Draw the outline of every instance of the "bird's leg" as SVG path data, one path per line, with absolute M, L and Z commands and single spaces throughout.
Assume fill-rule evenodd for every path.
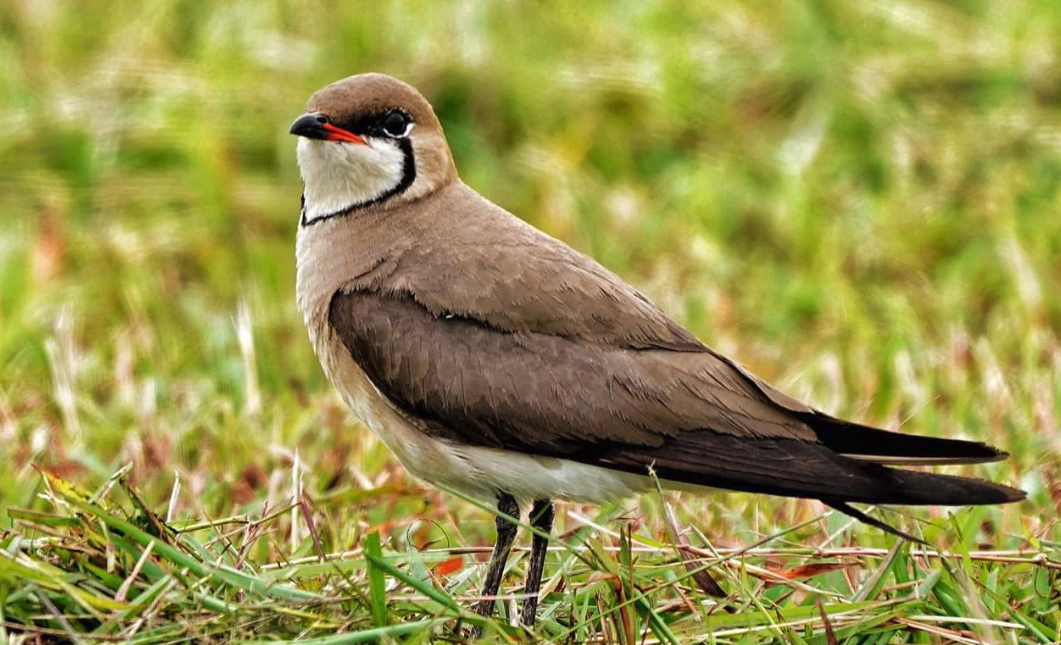
M 522 609 L 522 624 L 530 628 L 535 624 L 538 600 L 548 544 L 548 535 L 551 531 L 554 518 L 554 507 L 551 501 L 547 499 L 539 499 L 534 502 L 529 518 L 531 526 L 543 532 L 546 536 L 534 534 L 532 540 L 532 546 L 529 564 L 526 575 L 525 590 L 526 596 Z
M 517 525 L 499 515 L 496 520 L 497 539 L 493 550 L 489 567 L 481 592 L 483 599 L 479 601 L 475 611 L 482 616 L 487 617 L 492 614 L 495 601 L 493 597 L 497 595 L 507 559 L 517 531 Z M 499 493 L 498 498 L 498 511 L 506 515 L 518 518 L 520 513 L 519 506 L 513 496 L 507 493 Z M 478 629 L 473 629 L 477 636 Z

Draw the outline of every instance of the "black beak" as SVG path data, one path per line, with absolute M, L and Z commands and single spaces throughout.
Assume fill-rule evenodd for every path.
M 292 124 L 289 131 L 290 134 L 311 139 L 318 139 L 322 140 L 327 138 L 328 132 L 323 126 L 328 123 L 327 117 L 317 113 L 307 113 L 297 118 Z

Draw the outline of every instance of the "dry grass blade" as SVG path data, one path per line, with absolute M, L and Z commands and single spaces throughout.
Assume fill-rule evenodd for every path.
M 680 529 L 673 509 L 667 500 L 660 483 L 654 472 L 650 471 L 664 510 L 664 516 L 670 539 L 686 568 L 699 588 L 708 595 L 717 598 L 724 598 L 728 596 L 726 592 L 710 574 L 706 567 L 697 562 L 697 557 L 686 548 L 690 546 L 688 540 Z
M 815 602 L 820 614 L 825 633 L 825 640 L 827 645 L 840 645 L 833 628 L 832 624 L 828 616 L 822 603 L 821 596 L 815 598 Z
M 326 556 L 315 524 L 305 494 L 299 496 L 298 505 L 311 537 L 318 558 L 321 562 L 325 561 Z
M 140 557 L 127 577 L 119 588 L 114 597 L 115 601 L 124 602 L 132 586 L 137 579 L 144 564 L 149 558 L 156 542 L 152 540 L 144 549 Z

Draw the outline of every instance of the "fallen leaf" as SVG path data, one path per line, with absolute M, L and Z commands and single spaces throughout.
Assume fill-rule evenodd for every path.
M 456 556 L 445 560 L 437 564 L 432 568 L 435 573 L 441 576 L 445 576 L 450 575 L 460 570 L 463 565 L 463 558 L 460 556 Z
M 770 571 L 790 580 L 809 578 L 826 573 L 851 567 L 858 566 L 858 562 L 827 562 L 823 563 L 814 563 L 788 568 L 783 568 L 767 566 Z

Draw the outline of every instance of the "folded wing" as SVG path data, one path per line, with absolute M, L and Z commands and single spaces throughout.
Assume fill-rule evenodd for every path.
M 1022 492 L 978 480 L 891 469 L 866 461 L 865 456 L 889 460 L 982 461 L 1000 458 L 1000 453 L 983 444 L 907 436 L 843 422 L 816 411 L 779 392 L 693 340 L 667 347 L 682 336 L 668 325 L 664 343 L 651 343 L 654 320 L 635 322 L 636 335 L 619 330 L 590 339 L 558 332 L 557 324 L 531 325 L 524 316 L 514 322 L 479 315 L 467 307 L 448 310 L 437 302 L 429 304 L 406 283 L 396 288 L 353 286 L 333 296 L 328 320 L 354 359 L 383 394 L 434 437 L 474 445 L 563 458 L 642 474 L 651 466 L 665 479 L 714 487 L 812 498 L 866 502 L 954 504 L 996 503 L 1022 498 Z M 624 309 L 621 300 L 611 326 L 622 323 Z M 518 306 L 507 316 L 520 316 Z

